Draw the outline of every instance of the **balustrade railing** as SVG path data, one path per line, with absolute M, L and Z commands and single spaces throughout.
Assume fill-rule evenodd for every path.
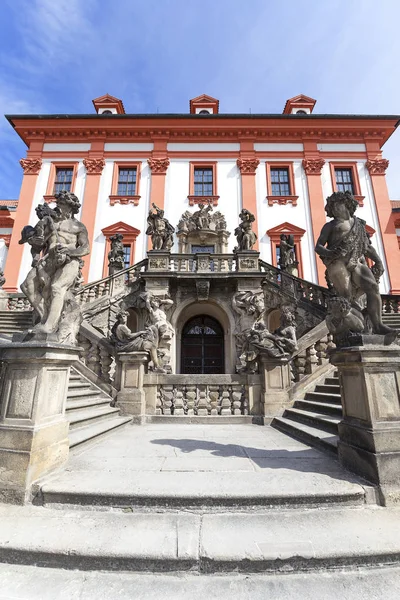
M 315 327 L 298 341 L 298 348 L 291 358 L 290 367 L 291 365 L 292 381 L 295 383 L 300 381 L 306 376 L 314 373 L 317 368 L 329 362 L 329 351 L 335 347 L 332 337 L 328 330 L 324 321 Z
M 400 295 L 394 296 L 396 295 L 382 295 L 382 310 L 383 314 L 400 314 Z
M 195 273 L 199 272 L 204 273 L 204 272 L 217 273 L 235 272 L 237 270 L 236 257 L 234 254 L 171 254 L 169 261 L 169 270 L 177 272 Z
M 173 376 L 169 376 L 170 383 L 157 384 L 156 414 L 161 415 L 190 416 L 249 415 L 248 392 L 244 383 L 233 383 L 221 384 L 217 383 L 211 384 L 199 384 L 193 383 L 189 384 L 177 383 L 173 381 Z

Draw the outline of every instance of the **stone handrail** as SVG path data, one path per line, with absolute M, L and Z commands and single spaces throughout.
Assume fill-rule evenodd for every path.
M 318 367 L 328 363 L 328 358 L 329 350 L 335 347 L 332 337 L 327 328 L 325 320 L 304 335 L 298 341 L 298 347 L 291 357 L 291 361 L 292 381 L 295 383 L 300 381 L 305 377 L 314 373 Z
M 78 344 L 80 348 L 80 360 L 98 379 L 103 384 L 109 386 L 109 394 L 113 389 L 114 378 L 116 363 L 116 353 L 112 344 L 98 331 L 85 320 L 81 325 L 78 337 Z
M 281 290 L 281 292 L 293 298 L 298 302 L 303 301 L 310 303 L 326 312 L 328 301 L 332 294 L 328 289 L 295 276 L 289 274 L 282 271 L 278 268 L 259 259 L 260 268 L 265 274 L 265 279 L 270 283 Z
M 81 304 L 92 301 L 105 296 L 112 296 L 121 291 L 125 285 L 128 285 L 136 279 L 138 274 L 143 268 L 147 266 L 147 258 L 134 265 L 101 279 L 84 285 L 76 291 L 75 295 L 79 303 Z
M 233 254 L 182 254 L 171 254 L 169 262 L 169 270 L 177 272 L 213 272 L 217 273 L 234 272 L 237 270 L 236 261 L 236 256 Z

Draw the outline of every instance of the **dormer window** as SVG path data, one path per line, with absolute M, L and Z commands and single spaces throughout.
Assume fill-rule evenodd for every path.
M 283 110 L 283 114 L 311 114 L 313 110 L 316 103 L 316 100 L 301 94 L 292 98 L 288 99 Z
M 96 111 L 100 115 L 105 115 L 109 116 L 111 114 L 125 114 L 125 111 L 122 100 L 119 99 L 108 94 L 97 98 L 92 101 Z
M 198 114 L 203 115 L 207 115 L 211 114 L 209 110 L 203 109 L 204 110 L 200 110 Z
M 190 100 L 190 114 L 218 114 L 219 110 L 219 100 L 204 94 L 202 95 Z

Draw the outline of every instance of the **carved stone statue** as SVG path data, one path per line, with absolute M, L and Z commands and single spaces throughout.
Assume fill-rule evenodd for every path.
M 354 215 L 358 204 L 350 192 L 336 192 L 326 199 L 325 211 L 332 220 L 323 226 L 315 249 L 321 258 L 326 267 L 327 277 L 332 284 L 334 290 L 338 296 L 344 298 L 355 308 L 360 308 L 357 301 L 366 293 L 366 311 L 372 326 L 372 333 L 383 335 L 385 345 L 393 342 L 397 335 L 396 331 L 383 324 L 382 319 L 382 305 L 378 285 L 379 279 L 384 271 L 382 262 L 372 245 L 366 231 L 365 222 Z M 371 270 L 366 262 L 366 258 L 370 258 L 375 263 Z
M 111 340 L 115 345 L 118 352 L 127 352 L 144 351 L 149 353 L 151 361 L 149 365 L 149 370 L 160 372 L 166 372 L 160 366 L 158 354 L 159 335 L 157 327 L 153 325 L 146 327 L 146 329 L 133 334 L 127 325 L 127 321 L 129 313 L 126 311 L 120 311 L 111 330 Z
M 162 307 L 171 307 L 174 303 L 172 299 L 168 297 L 164 298 L 154 295 L 150 292 L 145 292 L 141 295 L 144 300 L 148 315 L 148 319 L 147 320 L 150 326 L 155 326 L 158 332 L 158 352 L 162 359 L 162 363 L 165 368 L 169 365 L 172 340 L 174 336 L 174 329 L 168 319 L 165 311 Z M 170 370 L 169 366 L 166 370 Z
M 212 209 L 211 205 L 205 205 L 201 203 L 198 205 L 200 209 L 194 212 L 192 218 L 197 230 L 198 229 L 201 230 L 210 228 L 211 219 L 210 212 Z
M 73 289 L 81 276 L 80 272 L 83 262 L 81 258 L 89 253 L 89 245 L 86 227 L 73 216 L 79 212 L 80 204 L 78 198 L 70 192 L 62 191 L 55 195 L 56 208 L 49 211 L 46 206 L 40 207 L 37 213 L 42 216 L 36 226 L 30 229 L 24 228 L 22 232 L 22 243 L 27 242 L 32 246 L 32 267 L 21 287 L 35 310 L 39 321 L 31 332 L 35 334 L 52 334 L 54 340 L 60 342 L 75 343 L 81 320 L 80 310 L 73 294 Z
M 151 236 L 153 250 L 162 250 L 169 251 L 173 245 L 173 236 L 175 229 L 164 216 L 164 212 L 161 208 L 160 210 L 153 202 L 152 209 L 150 209 L 147 221 L 148 225 L 146 232 L 146 234 Z
M 5 279 L 3 270 L 0 270 L 0 288 L 1 290 L 4 285 L 6 281 L 6 279 Z
M 279 265 L 280 269 L 292 275 L 298 276 L 298 261 L 296 260 L 295 253 L 294 239 L 292 235 L 281 234 L 280 238 L 280 242 L 279 249 L 280 247 Z
M 255 220 L 255 216 L 246 209 L 242 209 L 241 213 L 238 215 L 241 220 L 239 226 L 235 230 L 235 235 L 237 239 L 238 246 L 233 251 L 247 251 L 252 249 L 257 239 L 257 235 L 252 231 L 252 225 Z
M 326 318 L 326 322 L 329 332 L 333 334 L 333 342 L 339 347 L 348 346 L 354 343 L 352 339 L 354 334 L 358 334 L 364 331 L 364 319 L 362 313 L 351 305 L 349 301 L 343 297 L 333 297 L 329 302 L 329 311 Z
M 108 266 L 110 275 L 120 270 L 124 269 L 124 256 L 123 235 L 121 234 L 116 234 L 110 237 L 111 245 L 111 249 L 108 255 Z
M 184 232 L 189 233 L 197 230 L 226 231 L 226 221 L 221 212 L 217 211 L 211 214 L 212 206 L 208 205 L 199 204 L 200 210 L 193 212 L 187 211 L 183 213 L 177 227 L 178 231 L 178 234 Z
M 258 359 L 260 355 L 268 356 L 274 359 L 284 359 L 289 357 L 297 348 L 296 330 L 294 313 L 288 307 L 283 307 L 281 315 L 281 326 L 273 333 L 269 332 L 265 323 L 259 320 L 254 323 L 251 329 L 246 332 L 246 340 L 243 346 L 242 353 L 239 358 L 241 365 L 238 369 L 239 372 L 254 373 L 258 372 Z

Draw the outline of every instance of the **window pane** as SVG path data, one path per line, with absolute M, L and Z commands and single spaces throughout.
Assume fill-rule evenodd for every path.
M 134 196 L 136 193 L 136 176 L 137 172 L 136 168 L 123 168 L 119 167 L 117 194 L 119 195 Z
M 124 267 L 127 268 L 130 266 L 130 260 L 131 250 L 131 246 L 129 245 L 124 245 Z
M 287 196 L 291 194 L 289 182 L 289 172 L 287 168 L 270 168 L 271 187 L 272 195 L 279 196 Z
M 212 195 L 213 191 L 213 168 L 202 168 L 194 168 L 194 195 L 203 196 L 207 196 Z
M 337 188 L 338 192 L 343 192 L 348 191 L 354 194 L 354 188 L 352 174 L 352 169 L 344 169 L 336 168 L 335 173 Z
M 72 180 L 73 172 L 73 168 L 64 168 L 58 167 L 60 168 L 56 168 L 56 174 L 54 188 L 54 194 L 64 190 L 67 191 L 71 191 Z

